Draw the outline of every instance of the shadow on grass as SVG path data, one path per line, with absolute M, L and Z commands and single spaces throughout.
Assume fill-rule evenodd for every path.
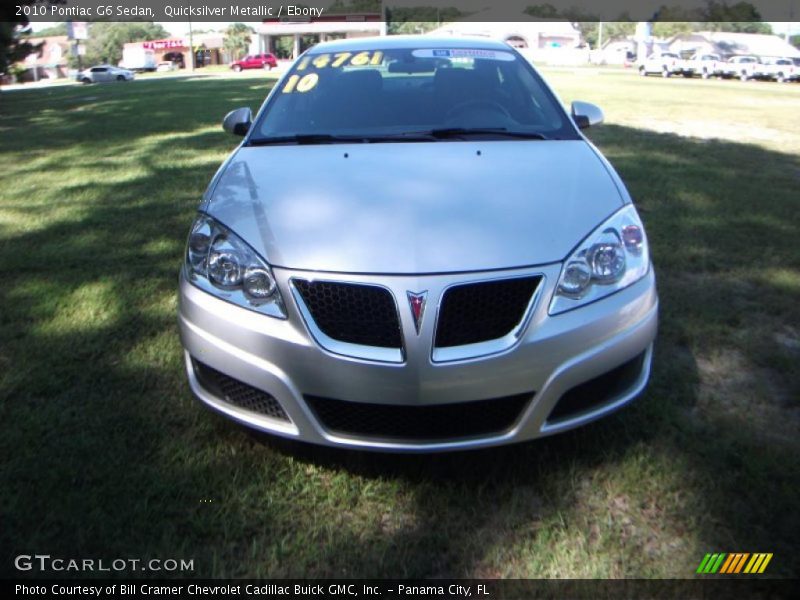
M 0 476 L 2 573 L 9 572 L 14 555 L 31 549 L 57 556 L 195 558 L 199 576 L 491 576 L 548 572 L 580 542 L 588 553 L 620 554 L 598 572 L 616 575 L 664 575 L 652 564 L 681 551 L 687 564 L 700 560 L 694 551 L 775 551 L 774 572 L 797 576 L 798 487 L 797 438 L 772 437 L 774 421 L 754 419 L 711 394 L 701 358 L 732 347 L 744 361 L 770 375 L 790 400 L 776 409 L 786 425 L 796 418 L 796 356 L 771 335 L 786 325 L 797 326 L 800 288 L 776 274 L 798 270 L 796 158 L 740 144 L 698 141 L 619 127 L 599 129 L 596 141 L 620 171 L 643 210 L 659 278 L 663 317 L 650 389 L 635 405 L 603 421 L 559 436 L 513 447 L 423 457 L 344 452 L 243 435 L 240 429 L 202 410 L 187 391 L 174 318 L 176 279 L 192 211 L 216 165 L 211 161 L 172 163 L 163 157 L 220 148 L 223 140 L 208 132 L 154 142 L 153 154 L 136 164 L 143 172 L 124 181 L 66 182 L 62 192 L 81 207 L 80 218 L 54 220 L 32 230 L 16 226 L 0 237 L 0 334 L 0 417 L 4 425 L 0 448 L 5 460 Z M 118 102 L 88 116 L 67 114 L 59 128 L 31 136 L 25 147 L 40 151 L 96 140 L 106 150 L 166 131 L 193 131 L 223 114 L 227 100 L 250 93 L 251 80 L 172 83 L 158 99 L 166 106 L 190 104 L 194 109 L 142 120 L 135 107 L 153 100 L 132 86 L 122 91 Z M 10 135 L 46 124 L 35 116 L 22 116 Z M 753 403 L 771 403 L 755 389 Z M 111 87 L 91 93 L 116 97 Z M 30 214 L 42 217 L 42 207 L 33 205 Z

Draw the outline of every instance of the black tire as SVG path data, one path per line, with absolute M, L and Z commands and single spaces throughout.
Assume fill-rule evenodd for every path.
M 665 66 L 661 68 L 663 69 L 662 70 L 661 74 L 662 78 L 668 78 L 671 76 L 671 72 L 668 70 L 666 66 Z
M 125 77 L 122 75 L 118 75 L 116 78 L 117 81 L 125 81 Z
M 91 78 L 85 77 L 81 79 L 81 82 L 84 84 L 91 84 L 92 82 Z

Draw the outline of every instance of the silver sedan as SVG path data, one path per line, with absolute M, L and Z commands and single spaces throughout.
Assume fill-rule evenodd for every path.
M 78 73 L 77 78 L 78 81 L 86 84 L 93 83 L 98 83 L 118 81 L 132 81 L 135 76 L 133 72 L 129 70 L 109 65 L 98 65 L 86 69 Z
M 254 119 L 248 107 L 229 112 L 222 126 L 243 139 L 210 182 L 190 231 L 179 286 L 179 324 L 189 385 L 200 401 L 241 424 L 281 436 L 329 446 L 419 452 L 475 448 L 533 439 L 579 426 L 622 407 L 639 394 L 648 382 L 659 300 L 645 230 L 622 180 L 580 130 L 603 121 L 602 111 L 589 103 L 575 102 L 568 114 L 535 69 L 509 45 L 483 40 L 400 36 L 321 43 L 301 56 L 277 84 Z

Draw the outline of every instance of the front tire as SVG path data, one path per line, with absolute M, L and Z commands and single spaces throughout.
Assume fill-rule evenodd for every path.
M 241 65 L 234 65 L 232 68 L 234 72 L 238 73 L 242 71 L 242 69 Z
M 81 82 L 86 85 L 87 84 L 91 84 L 92 82 L 91 78 L 85 77 L 83 78 L 82 78 Z
M 118 75 L 116 78 L 117 81 L 125 81 L 126 78 L 122 75 Z
M 663 67 L 661 72 L 662 78 L 669 78 L 671 75 L 670 71 L 665 67 Z

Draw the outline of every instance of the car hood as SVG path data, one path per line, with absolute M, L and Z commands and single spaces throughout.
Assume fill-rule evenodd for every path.
M 508 141 L 347 144 L 241 147 L 220 172 L 204 210 L 237 233 L 272 265 L 294 269 L 357 273 L 394 273 L 413 274 L 487 270 L 549 263 L 563 260 L 579 241 L 624 203 L 610 171 L 586 141 Z

